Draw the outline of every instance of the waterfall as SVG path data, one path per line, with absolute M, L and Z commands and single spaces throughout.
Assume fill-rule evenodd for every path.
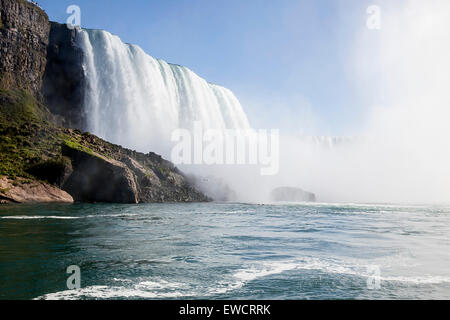
M 138 46 L 123 43 L 120 38 L 105 31 L 82 29 L 77 36 L 77 43 L 84 51 L 84 69 L 86 80 L 84 108 L 88 121 L 87 125 L 89 131 L 111 142 L 144 152 L 155 151 L 167 155 L 167 145 L 173 130 L 179 128 L 192 129 L 194 121 L 199 121 L 205 129 L 250 129 L 248 120 L 238 100 L 230 90 L 207 82 L 186 67 L 171 64 L 148 55 Z

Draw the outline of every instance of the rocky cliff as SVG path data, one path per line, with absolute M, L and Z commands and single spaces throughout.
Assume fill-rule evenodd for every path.
M 41 98 L 41 89 L 44 72 L 47 62 L 47 48 L 49 39 L 50 25 L 46 12 L 24 0 L 0 0 L 0 50 L 1 54 L 0 63 L 0 83 L 3 88 L 14 89 L 26 89 L 33 93 L 36 97 Z
M 54 22 L 49 22 L 47 15 L 43 10 L 25 0 L 0 0 L 0 46 L 1 50 L 0 67 L 0 83 L 3 88 L 29 90 L 39 101 L 44 101 L 54 115 L 59 124 L 66 127 L 84 129 L 85 120 L 82 113 L 84 75 L 82 67 L 83 53 L 75 44 L 76 31 L 68 29 L 65 25 Z
M 83 63 L 83 51 L 76 46 L 76 30 L 67 28 L 66 25 L 53 22 L 51 22 L 49 41 L 47 52 L 47 61 L 42 89 L 46 105 L 47 105 L 52 113 L 57 116 L 57 120 L 60 125 L 70 128 L 77 128 L 83 130 L 86 128 L 86 119 L 82 108 L 84 99 L 84 83 L 85 79 L 82 65 Z
M 0 203 L 11 202 L 114 202 L 121 203 L 209 201 L 207 197 L 193 187 L 182 173 L 170 163 L 154 153 L 143 154 L 111 144 L 91 134 L 72 129 L 82 128 L 84 121 L 82 110 L 83 92 L 82 52 L 75 46 L 75 32 L 57 23 L 50 23 L 45 12 L 24 0 L 0 0 L 0 184 Z

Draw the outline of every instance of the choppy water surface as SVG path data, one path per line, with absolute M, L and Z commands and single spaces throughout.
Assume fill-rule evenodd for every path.
M 89 205 L 0 206 L 0 299 L 7 299 L 237 299 L 450 299 L 450 207 L 332 204 L 291 204 L 269 205 L 212 203 L 208 204 Z M 77 264 L 81 269 L 81 289 L 69 291 L 66 286 L 66 267 Z

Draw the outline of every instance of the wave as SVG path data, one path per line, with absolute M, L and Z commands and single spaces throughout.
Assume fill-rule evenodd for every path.
M 115 299 L 138 298 L 144 299 L 169 298 L 178 298 L 186 295 L 178 290 L 186 286 L 185 284 L 173 282 L 170 282 L 160 279 L 152 281 L 143 281 L 128 287 L 124 286 L 106 286 L 102 285 L 92 286 L 75 290 L 68 290 L 44 295 L 34 299 L 35 300 L 70 300 L 93 299 Z M 114 281 L 128 283 L 132 280 L 124 279 L 114 279 Z
M 302 258 L 304 259 L 269 262 L 258 265 L 251 265 L 236 271 L 221 281 L 212 286 L 204 287 L 190 283 L 174 282 L 162 279 L 149 279 L 134 284 L 132 279 L 120 279 L 114 278 L 113 281 L 129 285 L 127 286 L 92 286 L 77 290 L 71 290 L 48 294 L 35 298 L 46 300 L 94 299 L 137 298 L 162 299 L 188 297 L 208 297 L 222 295 L 242 288 L 250 282 L 267 277 L 282 274 L 286 272 L 298 270 L 313 270 L 331 274 L 347 275 L 365 279 L 373 276 L 368 271 L 369 264 L 345 264 L 341 262 L 314 258 Z M 380 276 L 376 278 L 383 282 L 392 282 L 419 285 L 433 285 L 450 283 L 450 276 L 428 276 Z
M 176 298 L 185 296 L 179 292 L 171 292 L 165 293 L 149 291 L 137 287 L 135 288 L 118 287 L 100 286 L 91 286 L 76 290 L 70 290 L 49 294 L 39 297 L 33 300 L 69 300 L 92 299 L 109 299 L 144 298 L 150 299 L 163 298 Z
M 323 272 L 329 274 L 337 274 L 354 276 L 362 278 L 368 278 L 374 276 L 366 270 L 371 266 L 366 264 L 354 265 L 348 265 L 338 262 L 313 258 L 307 258 L 299 260 L 282 261 L 266 263 L 261 266 L 252 266 L 248 268 L 240 270 L 233 274 L 235 281 L 218 288 L 211 290 L 211 293 L 222 294 L 241 288 L 249 282 L 272 275 L 281 274 L 288 271 L 299 270 L 314 270 Z M 450 277 L 442 276 L 429 276 L 380 276 L 376 278 L 383 282 L 394 282 L 407 283 L 419 285 L 437 284 L 450 283 Z

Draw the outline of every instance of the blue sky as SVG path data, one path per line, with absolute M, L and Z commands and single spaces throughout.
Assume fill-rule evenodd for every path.
M 52 21 L 65 22 L 67 18 L 66 9 L 71 4 L 79 5 L 82 11 L 82 27 L 104 29 L 119 36 L 123 41 L 139 45 L 150 55 L 174 63 L 186 66 L 210 82 L 225 86 L 233 91 L 241 102 L 253 126 L 261 128 L 279 128 L 309 134 L 351 135 L 357 133 L 359 125 L 363 120 L 367 103 L 358 89 L 358 82 L 350 71 L 355 38 L 366 23 L 366 8 L 378 1 L 352 0 L 148 0 L 77 0 L 39 0 Z

